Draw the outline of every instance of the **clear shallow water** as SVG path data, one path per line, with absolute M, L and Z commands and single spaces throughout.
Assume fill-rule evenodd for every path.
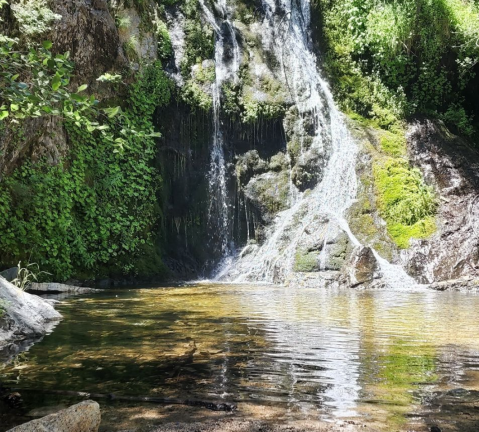
M 202 284 L 198 286 L 111 291 L 90 297 L 77 297 L 58 306 L 64 318 L 54 332 L 0 371 L 0 380 L 13 387 L 57 389 L 138 395 L 192 396 L 203 399 L 214 398 L 281 407 L 286 416 L 293 418 L 333 419 L 354 417 L 387 430 L 407 429 L 410 424 L 422 426 L 439 422 L 445 430 L 479 430 L 479 295 L 457 293 L 295 289 L 275 286 Z M 193 356 L 188 356 L 195 342 L 196 350 Z M 471 415 L 464 419 L 465 410 Z

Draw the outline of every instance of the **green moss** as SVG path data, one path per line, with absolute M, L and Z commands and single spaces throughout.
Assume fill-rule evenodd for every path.
M 303 250 L 297 250 L 295 256 L 293 271 L 298 272 L 315 272 L 319 270 L 319 252 L 317 251 L 310 252 Z
M 435 219 L 434 217 L 428 216 L 412 225 L 407 225 L 399 223 L 394 223 L 388 222 L 387 226 L 390 234 L 393 239 L 398 246 L 399 247 L 405 249 L 409 247 L 409 242 L 411 238 L 421 239 L 430 237 L 437 230 Z
M 379 136 L 380 145 L 383 152 L 391 156 L 405 156 L 407 152 L 406 141 L 403 131 L 400 130 L 395 132 L 386 131 L 382 131 Z
M 284 210 L 288 207 L 289 189 L 289 177 L 287 172 L 285 171 L 278 173 L 267 173 L 253 179 L 246 187 L 246 195 L 251 199 L 257 201 L 265 210 L 271 214 Z
M 373 166 L 373 172 L 376 189 L 378 207 L 381 215 L 386 221 L 389 233 L 398 246 L 402 248 L 408 247 L 410 238 L 424 238 L 432 234 L 435 230 L 434 217 L 437 207 L 437 201 L 431 187 L 426 185 L 419 170 L 410 167 L 408 163 L 402 159 L 388 158 L 381 160 L 377 160 Z

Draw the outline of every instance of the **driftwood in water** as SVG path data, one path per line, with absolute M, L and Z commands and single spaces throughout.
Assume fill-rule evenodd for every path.
M 20 392 L 37 392 L 41 393 L 54 394 L 77 397 L 88 399 L 106 399 L 114 401 L 143 402 L 170 405 L 183 405 L 199 407 L 209 409 L 215 411 L 224 411 L 228 412 L 236 410 L 236 404 L 229 402 L 217 402 L 196 400 L 184 399 L 186 400 L 177 399 L 143 396 L 124 396 L 112 394 L 104 394 L 72 391 L 24 389 L 16 388 L 15 391 Z

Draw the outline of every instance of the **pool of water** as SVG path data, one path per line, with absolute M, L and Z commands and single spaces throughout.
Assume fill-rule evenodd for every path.
M 411 292 L 297 289 L 276 286 L 202 284 L 183 287 L 117 290 L 69 299 L 57 307 L 65 317 L 52 334 L 0 370 L 0 380 L 12 387 L 35 389 L 58 389 L 129 395 L 157 395 L 234 401 L 253 404 L 278 407 L 290 418 L 339 419 L 358 419 L 386 430 L 419 430 L 431 424 L 440 424 L 443 431 L 479 430 L 479 295 L 450 292 Z

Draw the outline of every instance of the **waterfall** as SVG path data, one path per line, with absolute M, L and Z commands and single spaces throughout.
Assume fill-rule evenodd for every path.
M 203 0 L 199 0 L 206 19 L 214 29 L 215 35 L 215 80 L 212 86 L 213 112 L 213 137 L 210 156 L 210 166 L 208 175 L 209 185 L 209 200 L 208 221 L 209 231 L 219 239 L 219 246 L 221 257 L 229 256 L 231 252 L 231 233 L 230 224 L 231 216 L 227 185 L 227 176 L 224 149 L 224 143 L 220 120 L 221 108 L 221 89 L 224 82 L 229 79 L 236 80 L 240 59 L 240 53 L 234 29 L 229 18 L 229 12 L 225 0 L 221 0 L 218 5 L 221 16 L 218 21 L 206 5 Z M 233 47 L 231 60 L 226 58 L 225 47 L 225 35 L 228 35 Z
M 277 215 L 273 224 L 269 227 L 265 242 L 259 247 L 246 246 L 236 258 L 223 262 L 217 274 L 219 278 L 239 282 L 249 281 L 282 282 L 294 271 L 295 256 L 308 229 L 317 230 L 317 235 L 322 237 L 322 249 L 319 256 L 320 269 L 325 270 L 329 241 L 345 232 L 353 246 L 361 246 L 349 227 L 344 213 L 356 199 L 358 184 L 355 170 L 358 148 L 334 102 L 329 86 L 318 69 L 316 58 L 311 47 L 309 32 L 310 24 L 310 0 L 300 0 L 288 3 L 263 0 L 264 17 L 261 32 L 264 49 L 274 53 L 280 63 L 284 79 L 298 112 L 297 127 L 303 127 L 308 120 L 314 125 L 313 141 L 307 150 L 301 141 L 300 159 L 308 151 L 318 151 L 325 155 L 324 166 L 318 166 L 322 177 L 316 186 L 306 193 L 301 193 L 291 184 L 290 188 L 296 189 L 290 195 L 291 207 Z M 398 266 L 394 266 L 382 258 L 374 251 L 384 281 L 391 286 L 412 286 L 416 283 Z
M 299 114 L 299 126 L 310 118 L 315 129 L 310 150 L 326 151 L 329 156 L 322 180 L 309 194 L 294 193 L 298 197 L 293 200 L 291 208 L 279 214 L 269 231 L 266 242 L 254 252 L 239 258 L 227 272 L 221 272 L 238 281 L 259 280 L 271 282 L 281 280 L 292 270 L 296 248 L 305 230 L 319 217 L 323 217 L 327 220 L 325 228 L 325 244 L 328 237 L 337 235 L 345 221 L 343 215 L 344 211 L 351 205 L 356 196 L 357 184 L 355 171 L 356 157 L 358 150 L 343 121 L 342 116 L 335 106 L 331 92 L 326 82 L 318 72 L 315 56 L 311 50 L 308 31 L 310 22 L 310 12 L 308 0 L 304 0 L 281 6 L 285 8 L 278 14 L 276 3 L 272 0 L 263 0 L 265 18 L 262 25 L 263 44 L 266 50 L 272 51 L 280 62 L 284 77 Z

